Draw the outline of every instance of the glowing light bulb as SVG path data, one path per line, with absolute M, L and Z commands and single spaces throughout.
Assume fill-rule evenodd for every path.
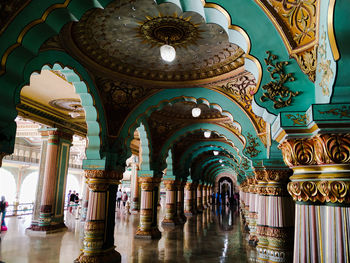
M 201 113 L 201 109 L 197 107 L 196 107 L 192 109 L 192 116 L 195 117 L 199 117 Z
M 163 60 L 167 62 L 171 62 L 175 59 L 176 55 L 176 53 L 175 48 L 169 45 L 162 45 L 160 48 L 160 54 Z
M 211 135 L 211 131 L 205 131 L 204 133 L 204 137 L 207 138 L 209 138 Z
M 219 162 L 220 163 L 222 163 L 224 161 L 220 159 Z
M 213 151 L 213 153 L 216 157 L 219 153 L 218 151 Z

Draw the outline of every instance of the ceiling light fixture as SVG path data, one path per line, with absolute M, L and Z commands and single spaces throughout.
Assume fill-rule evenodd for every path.
M 192 116 L 195 117 L 199 117 L 201 113 L 201 109 L 197 107 L 196 107 L 192 109 Z
M 213 151 L 213 153 L 216 157 L 219 153 L 219 151 Z
M 73 105 L 72 107 L 74 108 L 72 112 L 69 112 L 69 114 L 71 117 L 72 118 L 76 118 L 80 116 L 80 114 L 81 113 L 77 112 L 79 105 Z
M 220 163 L 222 163 L 224 161 L 220 159 L 219 162 Z
M 167 62 L 171 62 L 175 59 L 176 55 L 176 52 L 174 47 L 170 45 L 166 44 L 160 47 L 160 54 L 162 59 Z
M 224 165 L 225 164 L 221 164 L 222 168 Z
M 210 138 L 211 134 L 211 131 L 205 131 L 204 134 L 205 139 L 206 138 Z

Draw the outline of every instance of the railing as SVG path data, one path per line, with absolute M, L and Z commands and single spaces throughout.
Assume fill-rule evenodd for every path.
M 20 203 L 18 204 L 9 204 L 9 205 L 6 209 L 6 217 L 18 216 L 25 215 L 29 215 L 33 213 L 34 205 L 34 203 Z M 72 207 L 72 209 L 79 209 L 80 204 L 69 204 L 65 203 L 64 211 L 68 210 L 68 207 Z
M 11 216 L 16 216 L 32 214 L 33 212 L 34 203 L 21 203 L 17 204 L 9 204 L 9 205 L 6 209 L 6 217 Z

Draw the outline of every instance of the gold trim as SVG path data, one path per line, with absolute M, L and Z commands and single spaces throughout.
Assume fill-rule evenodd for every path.
M 334 18 L 334 8 L 336 0 L 330 0 L 328 10 L 328 19 L 327 23 L 328 27 L 328 36 L 331 48 L 333 55 L 334 60 L 336 61 L 340 59 L 340 56 L 337 45 L 334 32 L 334 22 L 333 24 Z
M 17 38 L 16 43 L 10 46 L 5 52 L 1 59 L 1 63 L 0 76 L 4 74 L 6 71 L 5 67 L 7 60 L 8 57 L 14 49 L 20 46 L 21 46 L 24 37 L 27 32 L 36 25 L 45 22 L 45 21 L 50 13 L 54 10 L 60 8 L 66 8 L 70 2 L 72 0 L 64 0 L 66 1 L 62 4 L 57 4 L 53 5 L 46 9 L 46 10 L 41 17 L 41 18 L 35 20 L 25 26 L 22 30 Z
M 292 167 L 294 173 L 298 173 L 298 176 L 300 173 L 317 172 L 343 172 L 344 174 L 349 173 L 350 176 L 350 166 L 349 164 L 340 164 L 338 165 L 326 165 L 318 166 L 320 165 L 304 166 Z M 324 174 L 325 177 L 323 178 L 327 178 L 326 176 L 328 175 Z M 345 170 L 349 170 L 348 172 L 343 171 Z M 295 175 L 293 175 L 293 179 Z

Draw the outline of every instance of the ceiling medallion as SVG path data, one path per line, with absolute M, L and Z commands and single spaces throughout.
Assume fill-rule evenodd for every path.
M 191 23 L 191 17 L 187 17 L 179 16 L 174 12 L 173 16 L 165 16 L 160 13 L 158 17 L 154 17 L 146 16 L 146 21 L 139 22 L 140 25 L 138 29 L 138 36 L 144 39 L 142 43 L 148 43 L 152 45 L 152 47 L 156 46 L 160 46 L 166 44 L 170 44 L 175 47 L 186 47 L 191 44 L 195 45 L 197 40 L 200 38 L 200 34 L 202 31 L 198 28 L 199 24 Z
M 66 99 L 61 99 L 51 100 L 49 103 L 49 105 L 57 109 L 64 110 L 62 111 L 75 112 L 82 113 L 84 110 L 79 99 L 68 98 Z

